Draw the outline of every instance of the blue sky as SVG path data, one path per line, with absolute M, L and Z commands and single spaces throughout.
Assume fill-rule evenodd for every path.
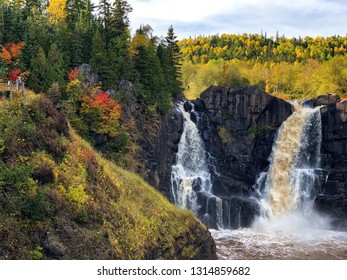
M 172 23 L 174 27 L 176 35 L 180 38 L 194 37 L 200 35 L 210 35 L 228 33 L 242 34 L 243 33 L 255 33 L 266 32 L 268 36 L 275 35 L 277 31 L 282 35 L 288 37 L 323 36 L 340 35 L 345 36 L 347 33 L 347 0 L 232 0 L 128 0 L 134 11 L 129 15 L 133 32 L 142 24 L 148 24 L 152 26 L 155 35 L 160 36 L 165 36 L 168 28 Z

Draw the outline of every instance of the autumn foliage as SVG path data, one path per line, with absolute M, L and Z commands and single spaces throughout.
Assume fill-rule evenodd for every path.
M 68 79 L 69 81 L 73 81 L 78 79 L 78 68 L 76 67 L 75 69 L 71 69 L 68 74 Z
M 8 43 L 4 44 L 4 45 L 1 52 L 0 53 L 0 59 L 2 59 L 6 65 L 16 64 L 18 59 L 22 52 L 21 50 L 25 44 L 24 42 L 19 42 L 21 43 Z
M 119 132 L 120 128 L 120 124 L 119 122 L 121 115 L 121 105 L 112 99 L 108 93 L 102 91 L 93 97 L 86 96 L 82 98 L 82 105 L 81 114 L 82 116 L 92 129 L 95 132 L 101 134 L 108 135 L 112 137 L 116 136 Z
M 21 70 L 17 69 L 7 73 L 7 80 L 13 81 L 17 80 L 20 74 L 21 74 Z

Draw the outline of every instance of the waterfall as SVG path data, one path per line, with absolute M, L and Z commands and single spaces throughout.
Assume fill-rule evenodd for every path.
M 184 119 L 183 130 L 178 147 L 178 151 L 176 157 L 176 164 L 172 166 L 171 179 L 171 194 L 174 202 L 178 207 L 189 209 L 201 220 L 208 226 L 213 224 L 217 228 L 223 228 L 223 200 L 215 196 L 212 192 L 212 184 L 207 157 L 203 141 L 199 133 L 198 126 L 190 119 L 190 113 L 185 111 L 181 103 L 177 109 L 182 113 Z
M 293 218 L 290 223 L 297 219 L 296 213 L 302 217 L 307 217 L 312 214 L 313 204 L 313 200 L 319 188 L 319 178 L 316 172 L 319 167 L 320 161 L 320 146 L 322 137 L 321 132 L 321 118 L 319 108 L 310 108 L 304 107 L 298 103 L 294 103 L 294 113 L 283 123 L 278 132 L 270 157 L 270 166 L 268 172 L 259 174 L 256 184 L 257 188 L 263 215 L 257 222 L 267 220 L 277 220 L 284 217 L 289 217 Z M 293 225 L 288 226 L 293 228 Z

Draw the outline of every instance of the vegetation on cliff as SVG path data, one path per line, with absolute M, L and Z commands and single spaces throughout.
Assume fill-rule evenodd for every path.
M 3 101 L 0 108 L 0 204 L 0 259 L 7 259 L 180 259 L 215 258 L 214 243 L 205 227 L 195 219 L 192 213 L 175 207 L 139 177 L 120 168 L 106 160 L 95 151 L 70 128 L 64 113 L 57 111 L 50 100 L 43 95 L 28 95 L 25 100 L 16 97 L 14 101 Z

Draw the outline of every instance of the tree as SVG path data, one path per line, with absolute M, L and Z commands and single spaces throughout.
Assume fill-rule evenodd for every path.
M 4 15 L 5 7 L 3 3 L 0 3 L 0 45 L 3 44 L 4 41 L 3 41 L 5 34 L 5 28 Z
M 65 73 L 64 69 L 65 69 L 62 55 L 58 48 L 56 44 L 52 44 L 47 57 L 48 66 L 47 73 L 47 82 L 48 86 L 50 86 L 54 83 L 58 83 L 59 86 L 62 87 L 66 84 L 64 79 Z
M 172 92 L 173 96 L 177 96 L 182 90 L 182 85 L 181 81 L 182 75 L 181 69 L 182 63 L 181 61 L 182 59 L 179 46 L 178 47 L 178 42 L 177 37 L 174 33 L 174 29 L 172 25 L 171 25 L 168 30 L 167 36 L 165 37 L 165 41 L 167 45 L 168 50 L 170 59 L 169 64 L 170 62 L 172 69 L 173 67 L 173 73 L 175 82 L 172 89 L 174 91 Z
M 100 30 L 106 43 L 106 45 L 109 43 L 111 35 L 110 34 L 111 13 L 111 5 L 109 1 L 107 0 L 99 0 L 98 12 L 99 16 L 98 20 L 99 22 Z
M 92 50 L 90 62 L 89 62 L 93 70 L 94 71 L 100 75 L 102 79 L 105 78 L 106 72 L 107 74 L 108 60 L 108 56 L 105 43 L 101 36 L 101 34 L 99 30 L 97 30 L 94 35 L 92 45 Z
M 161 114 L 165 114 L 169 107 L 171 100 L 171 94 L 167 90 L 165 79 L 159 58 L 156 52 L 155 40 L 151 40 L 151 28 L 140 28 L 136 33 L 131 46 L 134 48 L 136 55 L 134 58 L 135 68 L 139 74 L 140 90 L 140 96 L 147 108 L 155 107 Z
M 112 38 L 117 37 L 126 37 L 126 40 L 129 36 L 129 31 L 130 21 L 128 16 L 131 11 L 132 13 L 132 8 L 128 2 L 124 0 L 115 0 L 112 11 L 111 22 L 111 34 Z
M 49 15 L 49 20 L 52 24 L 56 24 L 56 23 L 65 19 L 66 15 L 66 4 L 67 0 L 50 0 L 49 5 L 47 8 L 47 12 Z
M 48 65 L 46 57 L 44 50 L 40 48 L 35 57 L 32 58 L 30 68 L 30 76 L 28 82 L 28 86 L 36 92 L 38 93 L 41 92 L 47 92 L 48 89 L 50 85 L 49 84 L 49 80 L 47 76 L 48 71 Z

